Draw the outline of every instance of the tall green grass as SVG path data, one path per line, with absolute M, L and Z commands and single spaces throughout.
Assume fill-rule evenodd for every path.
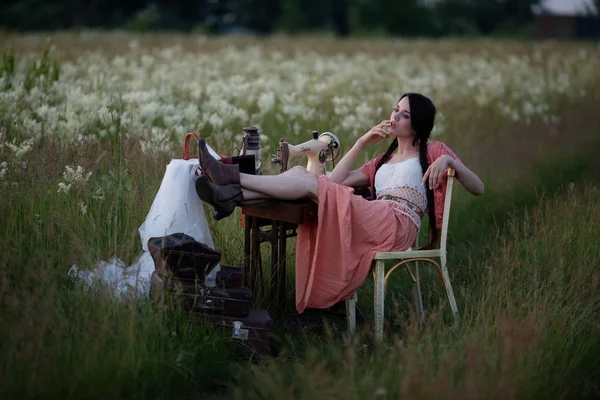
M 0 386 L 3 398 L 145 398 L 166 393 L 170 396 L 212 390 L 228 378 L 229 361 L 234 357 L 225 341 L 206 326 L 189 324 L 186 315 L 175 308 L 164 309 L 145 301 L 117 301 L 100 289 L 89 293 L 67 278 L 67 270 L 75 263 L 85 268 L 115 253 L 130 264 L 141 249 L 136 231 L 157 189 L 166 160 L 139 160 L 136 165 L 136 179 L 124 171 L 122 176 L 111 167 L 129 157 L 128 151 L 111 145 L 97 148 L 58 149 L 51 141 L 32 151 L 27 170 L 13 170 L 10 179 L 18 184 L 6 190 L 0 202 L 2 247 L 0 258 L 0 306 L 2 318 L 0 329 Z M 94 173 L 87 183 L 67 194 L 56 192 L 62 176 L 62 165 L 84 165 Z M 89 193 L 102 185 L 105 189 L 104 200 L 92 200 Z M 84 215 L 79 207 L 82 201 L 88 205 Z M 97 156 L 105 151 L 109 154 L 101 162 Z M 105 174 L 113 178 L 109 183 L 100 178 Z

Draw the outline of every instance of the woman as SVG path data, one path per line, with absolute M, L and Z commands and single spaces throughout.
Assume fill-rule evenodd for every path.
M 295 167 L 280 175 L 258 176 L 239 173 L 238 165 L 226 165 L 215 160 L 208 152 L 204 140 L 200 140 L 200 164 L 205 173 L 195 184 L 200 198 L 215 208 L 215 218 L 220 219 L 229 215 L 240 201 L 267 198 L 286 200 L 309 198 L 318 203 L 318 222 L 302 224 L 298 229 L 296 259 L 296 307 L 300 314 L 307 308 L 327 308 L 353 294 L 362 284 L 368 273 L 375 253 L 406 250 L 413 244 L 418 234 L 422 216 L 425 211 L 429 212 L 430 228 L 434 237 L 441 226 L 446 180 L 445 172 L 449 166 L 456 170 L 456 177 L 467 190 L 475 195 L 482 195 L 485 187 L 476 174 L 469 170 L 446 145 L 438 141 L 427 142 L 434 124 L 436 108 L 430 99 L 418 93 L 408 93 L 403 95 L 395 106 L 390 118 L 373 127 L 359 139 L 343 158 L 328 177 L 315 175 L 300 167 Z M 390 137 L 394 138 L 388 149 L 356 170 L 349 171 L 357 157 L 367 144 L 379 142 Z M 354 194 L 353 187 L 368 185 L 371 189 L 372 202 Z

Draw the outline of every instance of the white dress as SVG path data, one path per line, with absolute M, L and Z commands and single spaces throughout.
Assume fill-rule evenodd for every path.
M 423 176 L 422 169 L 418 158 L 416 157 L 401 162 L 389 164 L 384 164 L 377 170 L 374 183 L 378 200 L 382 200 L 394 202 L 394 209 L 398 212 L 407 216 L 419 227 L 421 223 L 421 219 L 427 207 L 426 187 L 421 184 Z

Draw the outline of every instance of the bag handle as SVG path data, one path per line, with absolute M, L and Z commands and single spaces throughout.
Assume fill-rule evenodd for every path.
M 188 160 L 190 159 L 189 150 L 189 142 L 192 137 L 196 140 L 196 143 L 200 142 L 199 141 L 199 137 L 196 133 L 190 132 L 185 136 L 184 143 L 183 158 L 184 160 Z M 195 158 L 199 158 L 197 157 L 192 157 Z

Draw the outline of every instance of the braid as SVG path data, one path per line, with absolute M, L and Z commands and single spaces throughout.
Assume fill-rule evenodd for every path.
M 429 222 L 431 234 L 431 239 L 430 243 L 436 240 L 437 236 L 437 227 L 435 217 L 435 212 L 434 208 L 435 206 L 433 190 L 429 187 L 429 183 L 427 180 L 426 184 L 427 190 L 427 198 L 428 208 Z M 429 167 L 429 164 L 427 154 L 427 140 L 422 138 L 419 142 L 419 159 L 421 166 L 423 174 L 426 172 Z
M 388 161 L 391 156 L 398 146 L 398 140 L 394 139 L 376 166 L 375 173 L 376 174 L 379 168 Z M 376 190 L 374 184 L 373 187 L 373 199 L 376 199 Z

